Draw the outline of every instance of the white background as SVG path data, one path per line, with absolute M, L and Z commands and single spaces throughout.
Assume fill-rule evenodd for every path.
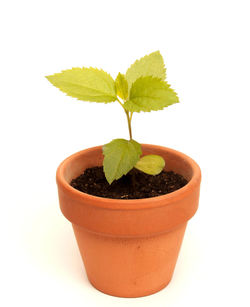
M 0 276 L 2 280 L 0 302 L 2 306 L 128 306 L 194 306 L 249 306 L 249 221 L 250 205 L 249 146 L 249 71 L 249 1 L 191 1 L 129 1 L 83 1 L 12 1 L 3 1 L 0 10 L 1 47 L 0 51 L 1 105 L 1 231 Z M 125 299 L 108 296 L 96 290 L 88 283 L 72 231 L 70 223 L 61 215 L 58 204 L 55 172 L 58 165 L 68 155 L 85 148 L 106 143 L 115 138 L 128 137 L 126 120 L 120 106 L 115 103 L 107 105 L 83 102 L 68 97 L 49 84 L 43 76 L 76 66 L 94 66 L 109 71 L 114 78 L 119 71 L 125 72 L 128 66 L 138 58 L 159 49 L 165 60 L 167 68 L 167 79 L 179 95 L 181 103 L 158 112 L 135 114 L 133 121 L 134 138 L 140 142 L 156 144 L 174 148 L 188 154 L 199 163 L 203 175 L 199 211 L 189 223 L 172 282 L 168 287 L 154 295 L 136 299 Z

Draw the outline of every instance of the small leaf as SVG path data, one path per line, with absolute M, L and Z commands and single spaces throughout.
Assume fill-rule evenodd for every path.
M 163 81 L 158 78 L 148 77 L 141 77 L 134 82 L 131 89 L 130 94 L 129 100 L 124 103 L 125 109 L 132 112 L 138 112 L 142 111 L 147 112 L 159 110 L 162 110 L 163 108 L 173 104 L 179 102 L 179 99 L 177 95 L 174 90 L 170 88 L 170 85 Z
M 113 181 L 118 179 L 129 172 L 132 169 L 139 159 L 141 154 L 141 145 L 134 140 L 116 139 L 103 146 L 104 161 L 103 162 L 104 172 L 107 180 L 110 185 Z
M 124 75 L 120 73 L 119 73 L 115 81 L 117 91 L 117 95 L 124 100 L 126 100 L 128 97 L 128 83 Z
M 165 161 L 161 156 L 157 155 L 145 155 L 136 163 L 135 168 L 136 168 L 141 171 L 150 175 L 156 175 L 160 173 L 163 169 L 165 166 Z
M 95 102 L 111 102 L 116 100 L 116 96 L 115 83 L 111 76 L 107 73 L 101 70 L 94 68 L 73 68 L 71 69 L 62 71 L 61 73 L 57 73 L 53 75 L 46 77 L 54 86 L 58 88 L 63 92 L 70 96 L 74 97 L 80 100 Z
M 163 80 L 167 79 L 166 78 L 166 69 L 165 67 L 163 58 L 159 51 L 157 51 L 147 55 L 140 59 L 135 61 L 135 63 L 130 66 L 126 73 L 126 78 L 128 82 L 129 88 L 130 89 L 133 83 L 139 78 L 143 76 L 151 76 L 159 78 Z

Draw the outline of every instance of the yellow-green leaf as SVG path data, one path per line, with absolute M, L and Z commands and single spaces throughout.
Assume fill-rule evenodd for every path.
M 103 165 L 105 176 L 109 184 L 126 174 L 132 169 L 139 159 L 141 154 L 141 145 L 134 140 L 116 139 L 103 146 L 103 150 L 104 158 Z
M 160 173 L 163 169 L 165 166 L 165 161 L 161 156 L 157 155 L 145 155 L 136 163 L 135 168 L 145 173 L 152 175 L 156 175 Z
M 177 95 L 174 90 L 170 88 L 170 85 L 160 79 L 147 76 L 148 77 L 142 77 L 136 80 L 133 84 L 131 88 L 129 100 L 125 102 L 124 106 L 126 110 L 133 112 L 140 112 L 142 111 L 147 112 L 159 110 L 163 109 L 163 108 L 173 104 L 179 102 L 179 99 Z
M 117 93 L 118 96 L 124 100 L 126 100 L 128 97 L 128 83 L 124 75 L 120 73 L 119 73 L 115 81 Z
M 107 73 L 101 70 L 94 68 L 73 68 L 71 69 L 62 71 L 61 73 L 57 73 L 53 75 L 46 77 L 54 86 L 58 88 L 63 92 L 72 97 L 74 97 L 80 100 L 95 102 L 105 102 L 103 103 L 111 102 L 116 100 L 116 94 L 115 83 L 112 77 Z
M 128 82 L 129 89 L 131 88 L 132 84 L 133 83 L 139 78 L 143 76 L 151 76 L 159 78 L 163 80 L 167 79 L 166 78 L 166 69 L 165 67 L 163 58 L 159 51 L 157 51 L 147 55 L 140 59 L 135 61 L 135 63 L 130 66 L 126 73 L 126 78 Z

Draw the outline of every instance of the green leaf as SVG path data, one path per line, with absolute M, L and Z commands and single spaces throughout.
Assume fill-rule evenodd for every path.
M 160 173 L 163 169 L 165 166 L 165 161 L 161 156 L 157 155 L 145 155 L 136 163 L 135 168 L 136 168 L 141 171 L 150 175 L 156 175 Z
M 125 109 L 132 112 L 138 112 L 142 111 L 147 112 L 159 110 L 163 109 L 163 108 L 173 104 L 179 102 L 179 99 L 177 95 L 174 90 L 170 88 L 170 85 L 163 81 L 158 78 L 154 78 L 149 76 L 147 77 L 142 77 L 136 80 L 133 84 L 131 89 L 130 94 L 129 100 L 124 103 Z
M 139 159 L 141 154 L 142 154 L 141 149 L 141 145 L 134 140 L 116 139 L 103 146 L 104 161 L 103 162 L 104 172 L 107 180 L 110 185 L 113 181 L 118 179 L 129 172 L 132 169 Z
M 117 95 L 124 100 L 126 100 L 128 97 L 128 83 L 124 75 L 120 73 L 119 73 L 115 81 L 117 91 Z
M 116 96 L 115 83 L 111 76 L 107 73 L 101 70 L 94 68 L 73 68 L 71 69 L 62 71 L 61 73 L 57 73 L 53 75 L 46 77 L 54 86 L 58 88 L 63 92 L 70 96 L 74 97 L 80 100 L 95 102 L 111 102 L 116 100 Z
M 166 69 L 165 67 L 163 58 L 159 51 L 157 51 L 147 55 L 140 59 L 135 61 L 135 63 L 130 66 L 126 73 L 126 78 L 128 82 L 129 88 L 130 89 L 133 83 L 139 78 L 143 76 L 151 76 L 159 78 L 163 80 L 167 79 L 166 78 Z

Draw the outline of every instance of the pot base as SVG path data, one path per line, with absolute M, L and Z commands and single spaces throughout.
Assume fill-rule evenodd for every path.
M 162 285 L 159 288 L 149 291 L 150 292 L 142 291 L 141 295 L 140 293 L 138 293 L 135 295 L 126 295 L 118 293 L 108 292 L 100 288 L 96 287 L 96 286 L 90 279 L 89 281 L 94 288 L 99 291 L 105 294 L 116 297 L 127 298 L 136 298 L 143 297 L 147 296 L 152 295 L 162 290 L 167 287 L 171 280 L 171 278 L 167 283 Z
M 93 233 L 85 230 L 83 227 L 73 224 L 73 228 L 80 251 L 86 270 L 87 275 L 90 282 L 95 288 L 102 292 L 113 296 L 122 297 L 140 297 L 149 295 L 159 291 L 168 285 L 172 277 L 186 227 L 186 222 L 173 230 L 163 234 L 153 236 L 137 237 L 116 237 Z

